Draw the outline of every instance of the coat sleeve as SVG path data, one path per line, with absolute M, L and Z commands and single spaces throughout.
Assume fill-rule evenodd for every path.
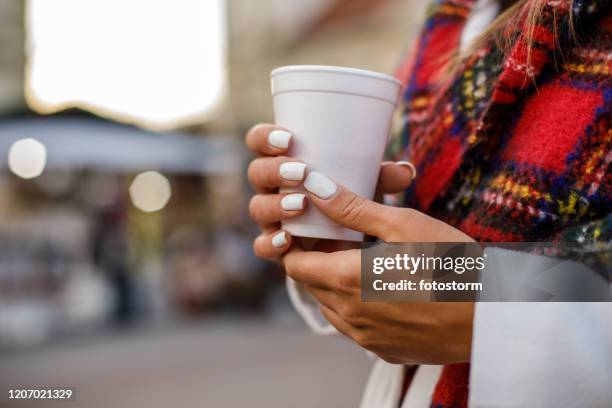
M 609 383 L 612 373 L 612 305 L 608 303 L 481 303 L 476 305 L 470 377 L 469 407 L 609 407 L 612 402 L 612 388 Z
M 612 373 L 612 303 L 477 303 L 475 309 L 470 380 L 469 406 L 474 407 L 489 407 L 493 406 L 516 407 L 536 406 L 541 407 L 609 407 L 612 403 L 612 388 L 609 384 Z M 609 271 L 610 237 L 610 216 L 562 231 L 557 238 L 580 242 L 587 251 L 581 256 L 585 264 L 599 264 L 605 261 Z M 524 258 L 540 256 L 505 250 L 490 254 L 501 258 L 495 264 L 530 263 Z
M 303 285 L 295 281 L 288 276 L 286 279 L 286 285 L 289 297 L 295 309 L 304 320 L 307 325 L 315 334 L 322 335 L 329 335 L 337 333 L 336 329 L 328 322 L 320 311 L 318 302 L 303 288 Z

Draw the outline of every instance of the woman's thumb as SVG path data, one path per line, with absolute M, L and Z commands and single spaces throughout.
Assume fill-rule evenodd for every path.
M 313 171 L 309 173 L 303 185 L 310 194 L 310 201 L 329 218 L 346 227 L 370 235 L 375 236 L 384 240 L 386 232 L 390 230 L 393 224 L 393 218 L 394 207 L 385 206 L 360 196 L 335 182 L 321 173 Z

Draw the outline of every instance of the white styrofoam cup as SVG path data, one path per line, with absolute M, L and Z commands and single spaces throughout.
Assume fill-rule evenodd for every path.
M 304 161 L 308 166 L 308 171 L 318 171 L 360 195 L 369 199 L 373 198 L 394 110 L 398 99 L 401 83 L 391 76 L 359 69 L 340 67 L 307 65 L 280 67 L 271 72 L 271 82 L 276 124 L 289 130 L 293 135 L 289 154 Z M 282 222 L 283 229 L 296 236 L 354 241 L 363 241 L 363 234 L 341 226 L 332 221 L 311 205 L 306 210 L 304 214 Z M 300 188 L 281 189 L 281 192 L 304 191 Z

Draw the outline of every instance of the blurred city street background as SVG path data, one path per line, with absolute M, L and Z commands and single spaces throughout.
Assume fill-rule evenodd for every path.
M 151 328 L 118 333 L 112 332 L 56 344 L 37 350 L 16 353 L 3 359 L 0 369 L 0 385 L 5 389 L 16 384 L 35 384 L 39 386 L 63 386 L 75 389 L 75 400 L 68 403 L 69 406 L 93 408 L 120 407 L 142 408 L 175 406 L 220 407 L 357 407 L 370 365 L 363 351 L 343 338 L 321 338 L 309 333 L 302 327 L 272 323 L 264 319 L 233 319 L 177 327 Z M 19 407 L 42 406 L 37 402 L 12 404 Z M 45 403 L 50 406 L 63 406 L 67 403 Z
M 247 205 L 252 192 L 244 173 L 250 157 L 242 142 L 245 131 L 256 122 L 273 122 L 269 74 L 274 67 L 296 64 L 339 65 L 392 73 L 417 33 L 426 1 L 408 0 L 0 0 L 0 393 L 11 387 L 74 386 L 78 407 L 126 406 L 137 407 L 177 406 L 356 407 L 370 366 L 364 352 L 343 338 L 318 338 L 310 333 L 292 309 L 284 289 L 284 274 L 277 265 L 255 259 L 250 245 L 258 230 L 248 219 Z M 6 402 L 6 395 L 0 395 L 0 406 L 27 406 Z

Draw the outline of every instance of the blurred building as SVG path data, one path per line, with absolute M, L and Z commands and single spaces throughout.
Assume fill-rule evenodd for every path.
M 243 134 L 253 123 L 273 121 L 269 74 L 274 67 L 296 64 L 339 65 L 392 73 L 417 32 L 425 3 L 412 0 L 190 0 L 179 7 L 170 2 L 79 0 L 0 0 L 0 279 L 0 346 L 38 343 L 58 333 L 105 327 L 107 323 L 201 315 L 220 310 L 246 312 L 288 307 L 281 284 L 283 276 L 277 268 L 253 258 L 250 242 L 258 231 L 248 219 L 247 205 L 252 192 L 244 175 L 248 157 L 242 145 Z M 212 43 L 206 33 L 216 36 Z
M 0 0 L 0 388 L 68 386 L 76 388 L 75 407 L 115 406 L 152 407 L 173 405 L 235 406 L 356 406 L 370 365 L 362 350 L 341 338 L 309 336 L 290 306 L 284 287 L 284 274 L 277 265 L 256 259 L 250 246 L 258 230 L 248 218 L 247 209 L 252 192 L 244 173 L 250 156 L 243 145 L 244 132 L 255 123 L 273 121 L 269 74 L 274 67 L 296 64 L 339 65 L 392 73 L 417 32 L 426 2 L 414 0 L 197 0 L 151 2 L 146 0 Z M 296 398 L 306 388 L 320 391 Z
M 410 45 L 420 26 L 426 2 L 413 0 L 263 0 L 255 2 L 248 0 L 228 0 L 230 93 L 228 110 L 240 130 L 253 123 L 273 120 L 269 78 L 270 70 L 281 65 L 305 64 L 346 66 L 373 70 L 391 74 Z
M 4 113 L 16 112 L 25 109 L 25 102 L 23 94 L 23 86 L 25 55 L 24 5 L 24 1 L 20 0 L 8 0 L 0 2 L 0 115 Z

